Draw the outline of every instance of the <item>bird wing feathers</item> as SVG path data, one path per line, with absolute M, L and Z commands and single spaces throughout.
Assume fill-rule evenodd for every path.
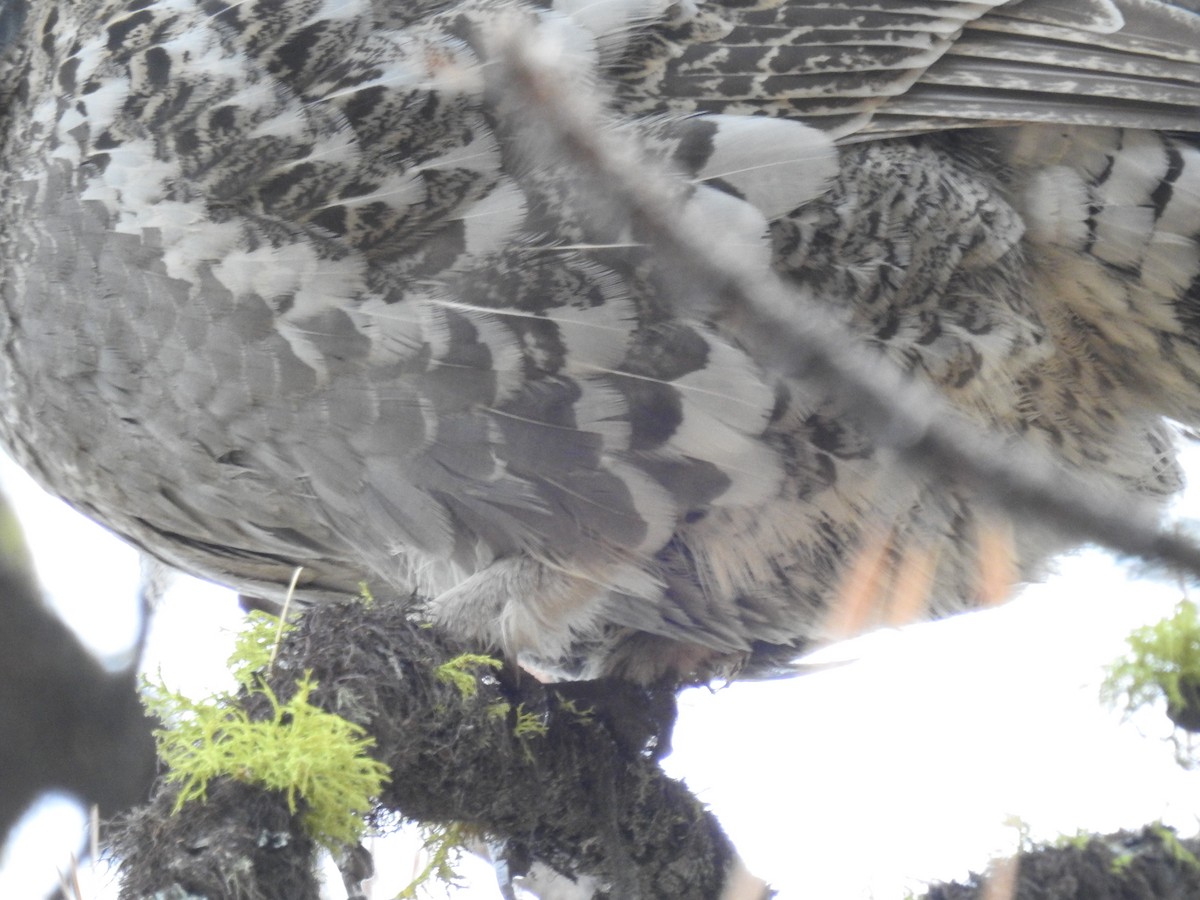
M 580 93 L 607 97 L 594 126 L 620 136 L 638 163 L 661 171 L 679 213 L 701 221 L 804 303 L 822 303 L 904 369 L 929 380 L 983 424 L 1029 434 L 1073 464 L 1151 496 L 1170 492 L 1175 476 L 1159 415 L 1196 418 L 1197 147 L 1153 130 L 1200 132 L 1200 12 L 1193 4 L 1135 0 L 999 3 L 739 3 L 296 0 L 27 3 L 0 12 L 5 125 L 4 282 L 7 313 L 5 444 L 50 487 L 162 558 L 259 593 L 277 591 L 298 563 L 309 597 L 353 591 L 358 582 L 429 596 L 431 615 L 457 633 L 569 667 L 628 669 L 640 632 L 741 655 L 757 644 L 799 645 L 812 635 L 868 520 L 946 557 L 940 591 L 961 598 L 970 592 L 970 498 L 897 475 L 859 430 L 811 386 L 780 380 L 718 320 L 681 308 L 679 296 L 706 290 L 660 264 L 627 208 L 578 163 L 539 150 L 540 128 L 492 87 L 502 27 L 532 33 Z M 1166 347 L 1174 366 L 1145 365 L 1152 345 Z
M 1194 131 L 1199 92 L 1200 30 L 1195 4 L 1140 0 L 1099 0 L 1067 4 L 1044 0 L 1025 0 L 1017 3 L 766 3 L 749 6 L 703 4 L 698 15 L 662 39 L 647 38 L 646 63 L 618 75 L 617 90 L 634 111 L 716 111 L 794 117 L 839 134 L 883 137 L 1006 122 L 1051 122 Z

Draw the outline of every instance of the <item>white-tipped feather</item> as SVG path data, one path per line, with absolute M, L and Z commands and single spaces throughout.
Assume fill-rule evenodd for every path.
M 593 35 L 599 48 L 601 64 L 606 65 L 616 61 L 624 51 L 639 26 L 662 18 L 671 5 L 670 0 L 554 0 L 552 7 L 555 11 L 565 14 Z
M 701 410 L 732 429 L 750 435 L 760 435 L 766 428 L 775 400 L 769 377 L 744 351 L 712 335 L 707 341 L 708 358 L 704 366 L 677 379 L 673 383 L 680 391 L 690 409 Z
M 478 257 L 500 250 L 513 239 L 523 223 L 527 210 L 526 198 L 516 183 L 505 178 L 483 199 L 477 202 L 459 217 L 466 227 L 465 239 L 466 255 Z
M 695 178 L 699 182 L 718 180 L 730 186 L 768 220 L 776 219 L 824 193 L 837 171 L 837 153 L 830 138 L 821 131 L 788 120 L 739 116 L 712 116 L 705 119 L 718 125 L 717 136 L 713 139 L 714 151 Z
M 606 378 L 584 378 L 577 381 L 581 395 L 574 405 L 575 423 L 578 429 L 603 436 L 605 453 L 623 452 L 629 449 L 631 430 L 628 420 L 628 403 L 624 395 L 614 388 Z
M 1120 30 L 1125 23 L 1125 19 L 1116 3 L 1111 0 L 1071 0 L 1067 2 L 1060 0 L 1024 0 L 1018 4 L 1012 4 L 1013 10 L 1003 9 L 999 14 L 1030 23 L 1036 23 L 1062 28 L 1070 28 L 1098 34 L 1111 34 Z
M 670 539 L 677 526 L 680 511 L 679 506 L 668 490 L 635 466 L 616 460 L 610 460 L 606 466 L 609 471 L 618 476 L 629 489 L 635 510 L 646 525 L 645 537 L 633 550 L 641 554 L 652 555 L 658 552 Z
M 701 184 L 697 188 L 680 213 L 689 226 L 699 231 L 722 234 L 722 249 L 735 259 L 760 267 L 765 277 L 771 265 L 771 249 L 768 240 L 768 220 L 759 210 L 743 200 L 718 189 Z

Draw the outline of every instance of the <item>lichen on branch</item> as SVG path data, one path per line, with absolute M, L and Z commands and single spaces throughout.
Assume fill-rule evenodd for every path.
M 410 603 L 345 601 L 310 609 L 285 636 L 273 666 L 239 694 L 235 721 L 283 727 L 291 703 L 310 705 L 365 733 L 357 747 L 391 772 L 368 821 L 382 828 L 399 816 L 429 825 L 456 826 L 503 848 L 514 871 L 537 861 L 569 876 L 589 876 L 604 886 L 596 897 L 672 897 L 681 900 L 716 900 L 736 857 L 717 822 L 683 785 L 664 776 L 654 757 L 653 727 L 639 732 L 638 705 L 655 706 L 632 685 L 605 685 L 588 699 L 543 684 L 466 646 L 455 644 L 413 619 Z M 237 900 L 306 900 L 318 896 L 312 874 L 313 833 L 304 826 L 313 798 L 276 783 L 269 786 L 238 771 L 208 779 L 205 804 L 186 803 L 176 816 L 181 784 L 163 779 L 153 802 L 127 819 L 114 844 L 126 877 L 124 897 L 149 898 L 178 885 L 192 895 Z M 606 711 L 604 698 L 617 698 Z

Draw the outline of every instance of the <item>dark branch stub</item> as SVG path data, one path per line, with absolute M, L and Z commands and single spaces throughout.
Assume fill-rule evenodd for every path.
M 319 685 L 312 702 L 366 728 L 376 741 L 375 755 L 392 769 L 391 781 L 379 799 L 380 823 L 399 815 L 426 823 L 459 823 L 505 849 L 511 865 L 539 862 L 571 877 L 589 876 L 604 886 L 596 897 L 718 898 L 737 857 L 717 822 L 682 784 L 665 776 L 654 759 L 653 739 L 632 747 L 627 729 L 615 735 L 602 710 L 562 698 L 557 689 L 481 665 L 469 690 L 437 676 L 437 669 L 465 652 L 414 621 L 400 604 L 350 601 L 313 608 L 284 640 L 270 681 L 280 699 L 289 696 L 299 675 L 310 669 Z M 283 796 L 224 779 L 210 787 L 208 803 L 192 804 L 173 816 L 174 787 L 161 785 L 152 804 L 125 819 L 113 844 L 125 875 L 123 898 L 185 896 L 243 900 L 315 898 L 317 889 L 311 873 L 314 848 Z M 247 705 L 267 702 L 256 694 Z

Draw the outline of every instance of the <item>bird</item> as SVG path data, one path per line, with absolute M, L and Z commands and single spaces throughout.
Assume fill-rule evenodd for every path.
M 1200 425 L 1200 5 L 1193 0 L 933 0 L 829 3 L 787 0 L 7 0 L 0 9 L 0 386 L 0 444 L 47 489 L 160 561 L 275 603 L 300 567 L 295 596 L 309 604 L 369 592 L 405 600 L 447 634 L 566 678 L 694 681 L 766 670 L 823 638 L 838 593 L 873 546 L 886 572 L 924 559 L 931 615 L 977 603 L 980 535 L 989 519 L 968 486 L 910 469 L 822 384 L 779 371 L 726 305 L 665 251 L 588 165 L 549 148 L 542 101 L 507 87 L 506 40 L 521 34 L 550 63 L 561 95 L 657 180 L 674 216 L 699 225 L 786 299 L 799 326 L 818 309 L 886 364 L 934 390 L 964 420 L 1039 448 L 1104 491 L 1159 510 L 1180 486 L 1176 423 Z M 1014 528 L 1015 561 L 1028 574 L 1070 541 L 1031 521 Z

